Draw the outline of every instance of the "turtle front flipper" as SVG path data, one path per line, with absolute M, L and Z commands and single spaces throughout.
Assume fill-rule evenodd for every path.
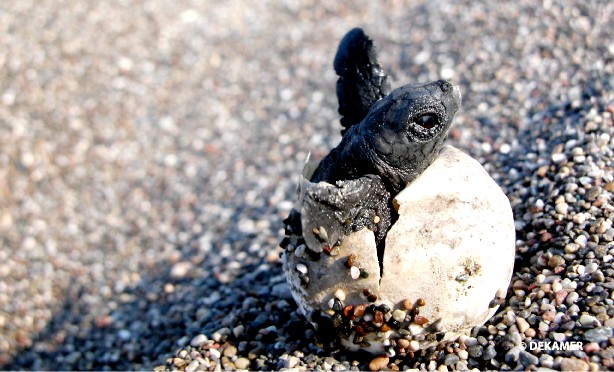
M 354 180 L 338 181 L 334 185 L 323 182 L 317 183 L 310 183 L 304 194 L 300 211 L 303 237 L 308 248 L 316 253 L 324 251 L 330 254 L 334 251 L 334 247 L 340 244 L 344 238 L 352 232 L 366 227 L 374 231 L 376 242 L 382 241 L 391 223 L 390 209 L 388 204 L 389 194 L 379 176 L 367 175 Z
M 339 113 L 343 116 L 340 121 L 344 129 L 340 132 L 344 134 L 352 126 L 358 123 L 365 117 L 372 105 L 390 92 L 390 85 L 387 77 L 379 63 L 372 40 L 359 28 L 354 28 L 346 34 L 340 43 L 334 62 L 334 67 L 339 78 L 337 82 L 337 93 L 339 104 Z

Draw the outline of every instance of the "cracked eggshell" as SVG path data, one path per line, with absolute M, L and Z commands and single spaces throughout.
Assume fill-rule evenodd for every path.
M 350 350 L 362 349 L 375 353 L 387 352 L 390 338 L 403 338 L 418 341 L 420 348 L 427 348 L 440 342 L 454 340 L 487 321 L 498 308 L 497 298 L 504 299 L 512 273 L 515 250 L 515 231 L 511 207 L 506 196 L 479 163 L 461 151 L 446 145 L 431 166 L 396 196 L 393 202 L 399 213 L 399 218 L 387 233 L 383 264 L 383 272 L 380 282 L 380 270 L 374 236 L 370 230 L 362 229 L 345 238 L 336 256 L 321 254 L 319 260 L 315 261 L 300 249 L 283 252 L 283 266 L 292 294 L 302 312 L 310 319 L 315 311 L 329 317 L 336 313 L 330 308 L 334 297 L 338 297 L 343 306 L 363 304 L 371 305 L 362 291 L 367 288 L 378 298 L 372 303 L 378 306 L 384 304 L 391 310 L 385 315 L 385 322 L 390 324 L 392 316 L 402 320 L 403 310 L 408 316 L 394 327 L 379 327 L 357 339 L 355 325 L 349 336 L 340 335 L 341 343 Z M 367 278 L 353 279 L 347 261 L 349 254 L 355 254 L 356 264 L 370 272 Z M 418 299 L 424 300 L 417 316 L 406 309 L 408 302 L 416 308 Z M 297 269 L 297 265 L 306 265 L 308 284 Z M 311 183 L 304 179 L 302 191 Z M 357 324 L 361 319 L 357 316 L 352 323 Z

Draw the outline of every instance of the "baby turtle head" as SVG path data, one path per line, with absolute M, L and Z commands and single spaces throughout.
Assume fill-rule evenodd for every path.
M 446 138 L 454 116 L 461 103 L 460 89 L 446 81 L 441 80 L 432 83 L 406 85 L 395 90 L 374 105 L 361 124 L 360 132 L 366 143 L 373 165 L 395 191 L 399 191 L 409 182 L 413 181 L 424 169 L 430 165 L 441 149 Z

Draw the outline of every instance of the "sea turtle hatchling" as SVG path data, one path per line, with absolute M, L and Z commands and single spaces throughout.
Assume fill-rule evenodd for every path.
M 397 217 L 392 204 L 392 198 L 426 169 L 439 153 L 447 136 L 453 118 L 461 103 L 461 95 L 458 87 L 442 80 L 424 84 L 408 84 L 390 92 L 388 80 L 379 63 L 371 39 L 358 27 L 346 34 L 339 46 L 333 65 L 338 75 L 337 90 L 343 137 L 339 145 L 330 152 L 319 164 L 309 181 L 318 185 L 307 192 L 302 202 L 301 211 L 293 210 L 285 221 L 287 234 L 303 235 L 307 247 L 314 255 L 324 251 L 328 253 L 352 232 L 366 227 L 374 231 L 378 248 L 378 257 L 383 256 L 386 233 Z
M 459 89 L 445 81 L 406 85 L 390 92 L 388 80 L 377 60 L 372 41 L 359 29 L 353 29 L 340 42 L 334 65 L 338 75 L 337 90 L 343 137 L 339 145 L 318 163 L 307 161 L 298 188 L 298 203 L 285 220 L 286 236 L 281 243 L 283 269 L 290 291 L 300 310 L 316 330 L 316 339 L 324 345 L 391 355 L 426 349 L 444 342 L 453 341 L 493 316 L 505 296 L 513 269 L 515 249 L 515 227 L 509 200 L 481 164 L 460 150 L 444 145 L 453 117 L 461 103 Z

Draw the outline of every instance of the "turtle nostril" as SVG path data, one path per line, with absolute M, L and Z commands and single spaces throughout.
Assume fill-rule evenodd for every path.
M 453 87 L 452 84 L 447 81 L 443 80 L 439 80 L 438 83 L 440 86 L 443 92 L 447 92 L 451 90 L 452 90 Z

